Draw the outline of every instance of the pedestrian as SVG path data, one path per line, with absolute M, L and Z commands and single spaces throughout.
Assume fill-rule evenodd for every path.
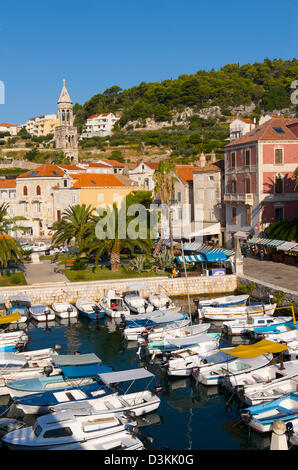
M 263 261 L 264 259 L 264 252 L 262 249 L 260 252 L 260 261 Z

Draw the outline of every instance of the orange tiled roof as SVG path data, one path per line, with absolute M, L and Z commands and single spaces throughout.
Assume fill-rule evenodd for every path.
M 65 176 L 65 172 L 56 165 L 50 164 L 45 164 L 38 167 L 23 174 L 18 176 L 18 178 L 29 178 L 33 177 L 37 178 L 42 177 L 61 177 Z
M 224 147 L 231 147 L 242 144 L 259 141 L 260 140 L 272 140 L 276 141 L 291 140 L 297 140 L 297 137 L 294 133 L 288 126 L 297 122 L 298 122 L 298 119 L 288 119 L 279 117 L 277 118 L 273 118 L 267 121 L 261 125 L 250 131 L 243 136 L 238 139 L 234 140 Z M 277 131 L 275 129 L 281 129 Z
M 198 166 L 188 165 L 176 165 L 174 169 L 174 170 L 178 177 L 182 180 L 184 184 L 188 184 L 193 181 L 193 175 L 194 171 L 198 170 Z
M 253 122 L 251 119 L 239 118 L 238 119 L 244 122 L 252 124 Z
M 4 126 L 2 127 L 17 127 L 17 125 L 10 124 L 6 123 L 2 123 L 1 122 L 0 127 Z
M 111 160 L 107 159 L 102 159 L 102 161 L 112 165 L 113 166 L 122 167 L 126 166 L 124 164 L 116 160 L 110 159 Z
M 75 165 L 67 164 L 58 164 L 60 165 L 56 165 L 60 168 L 67 170 L 78 170 L 82 171 L 82 168 Z
M 86 187 L 90 188 L 101 187 L 120 187 L 118 186 L 124 187 L 125 185 L 113 174 L 103 174 L 81 173 L 83 174 L 73 175 L 73 178 L 76 180 L 73 186 L 75 188 L 81 188 Z
M 15 188 L 16 186 L 16 180 L 14 179 L 3 179 L 5 180 L 0 180 L 0 188 Z

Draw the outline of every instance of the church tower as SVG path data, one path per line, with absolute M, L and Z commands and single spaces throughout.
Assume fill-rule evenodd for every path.
M 63 151 L 64 153 L 69 159 L 71 163 L 78 163 L 78 141 L 77 130 L 73 123 L 73 113 L 72 102 L 70 98 L 69 94 L 65 86 L 65 81 L 63 78 L 63 85 L 61 93 L 58 102 L 58 125 L 55 129 L 56 152 Z

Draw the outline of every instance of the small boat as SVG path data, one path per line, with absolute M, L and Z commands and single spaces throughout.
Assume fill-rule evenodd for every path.
M 260 356 L 251 358 L 236 358 L 225 363 L 211 365 L 201 368 L 197 371 L 193 371 L 193 375 L 197 382 L 201 383 L 208 386 L 221 384 L 225 381 L 227 376 L 231 379 L 235 380 L 235 382 L 243 380 L 245 374 L 258 370 L 266 366 L 271 362 L 273 355 L 269 353 L 270 354 L 264 354 Z
M 272 401 L 268 403 L 263 403 L 250 407 L 249 407 L 241 412 L 241 416 L 245 421 L 248 426 L 258 432 L 263 433 L 272 431 L 273 423 L 277 420 L 283 421 L 286 425 L 287 422 L 295 422 L 298 417 L 298 394 L 296 391 L 295 393 L 291 393 L 284 397 Z
M 74 306 L 67 302 L 56 302 L 52 304 L 52 308 L 55 313 L 56 316 L 63 319 L 71 318 L 75 318 L 78 316 L 78 312 L 76 308 Z
M 198 309 L 200 309 L 204 307 L 229 307 L 242 305 L 245 306 L 249 297 L 248 295 L 233 295 L 231 296 L 225 296 L 206 300 L 196 299 L 194 299 L 194 302 Z
M 282 341 L 286 343 L 293 340 L 298 339 L 298 328 L 296 323 L 292 321 L 285 322 L 281 324 L 268 325 L 261 327 L 256 327 L 252 333 L 253 337 L 258 339 L 263 338 L 273 341 L 278 341 L 278 342 Z
M 123 294 L 123 298 L 125 303 L 128 307 L 132 313 L 137 314 L 151 313 L 154 309 L 154 307 L 149 301 L 142 297 L 141 296 L 138 290 L 130 290 L 132 291 L 124 292 Z
M 207 365 L 224 364 L 228 361 L 235 359 L 233 356 L 229 356 L 223 352 L 215 350 L 215 348 L 211 349 L 206 352 L 199 345 L 188 348 L 172 352 L 170 356 L 162 365 L 166 369 L 169 376 L 191 376 L 194 369 L 198 370 L 207 366 Z
M 172 309 L 176 309 L 176 307 L 171 299 L 167 295 L 163 294 L 151 294 L 148 299 L 149 302 L 153 305 L 155 309 L 160 310 L 171 308 Z
M 162 355 L 167 352 L 176 351 L 182 348 L 195 346 L 199 344 L 199 345 L 204 346 L 205 350 L 214 350 L 219 345 L 220 335 L 219 333 L 214 333 L 206 334 L 202 333 L 200 334 L 194 335 L 190 338 L 186 336 L 178 338 L 170 337 L 165 337 L 163 340 L 150 343 L 146 343 L 141 344 L 137 353 L 140 357 L 145 356 L 147 352 L 151 355 L 153 360 L 157 356 Z
M 57 353 L 52 349 L 47 350 L 40 350 L 35 352 L 32 355 L 13 352 L 8 352 L 0 353 L 0 395 L 8 395 L 9 393 L 7 386 L 12 381 L 24 379 L 30 379 L 36 377 L 40 377 L 48 375 L 57 375 L 61 373 L 61 369 L 53 366 L 53 359 Z
M 93 320 L 99 319 L 103 318 L 104 314 L 104 313 L 101 309 L 99 304 L 91 299 L 87 298 L 78 298 L 75 305 L 77 309 L 79 314 L 86 318 Z
M 66 410 L 41 416 L 37 418 L 33 426 L 20 428 L 10 432 L 2 437 L 2 442 L 11 449 L 16 450 L 47 450 L 53 448 L 61 449 L 61 446 L 76 445 L 87 442 L 90 440 L 102 438 L 102 444 L 111 441 L 121 440 L 120 433 L 126 432 L 126 428 L 136 426 L 136 422 L 132 422 L 128 424 L 131 419 L 119 413 L 81 416 L 76 415 L 69 410 Z M 127 436 L 121 435 L 122 439 Z
M 201 317 L 210 320 L 220 321 L 229 320 L 234 320 L 240 318 L 245 318 L 249 315 L 264 314 L 273 316 L 277 304 L 269 304 L 265 305 L 261 304 L 256 305 L 252 305 L 235 307 L 203 307 L 200 311 Z
M 190 319 L 188 315 L 173 310 L 159 311 L 156 310 L 150 314 L 144 315 L 138 315 L 137 318 L 133 319 L 130 317 L 123 322 L 125 327 L 123 331 L 124 338 L 128 341 L 137 341 L 139 335 L 146 330 L 153 328 L 155 332 L 158 331 L 154 328 L 162 328 L 165 330 L 171 325 L 175 325 L 176 327 L 185 326 L 190 323 Z
M 48 306 L 48 305 L 38 304 L 37 305 L 33 305 L 29 307 L 30 317 L 38 322 L 46 322 L 51 321 L 55 319 L 55 314 L 51 307 Z
M 114 290 L 108 290 L 105 295 L 98 303 L 102 311 L 110 317 L 113 318 L 120 318 L 124 315 L 125 316 L 130 316 L 130 309 L 125 303 L 122 297 L 116 294 Z
M 298 391 L 298 375 L 288 378 L 284 378 L 275 379 L 267 383 L 259 384 L 259 387 L 253 386 L 248 386 L 244 388 L 241 394 L 241 400 L 248 406 L 253 406 L 261 403 L 270 402 L 278 398 L 281 398 L 290 393 Z M 240 393 L 239 388 L 237 393 Z M 297 368 L 296 371 L 297 374 Z
M 73 397 L 67 396 L 68 392 L 61 392 L 56 398 L 62 402 L 50 408 L 52 412 L 68 409 L 73 410 L 76 414 L 79 410 L 94 414 L 102 414 L 120 412 L 133 412 L 136 417 L 156 410 L 160 404 L 160 399 L 157 395 L 161 388 L 156 387 L 151 390 L 149 388 L 152 382 L 155 378 L 154 374 L 143 368 L 128 370 L 98 374 L 98 379 L 112 392 L 108 395 L 100 397 L 95 396 L 89 397 L 81 391 L 75 390 L 74 394 L 72 389 L 69 390 Z M 149 380 L 149 382 L 144 390 L 136 392 L 129 393 L 130 390 L 138 380 Z M 128 386 L 122 385 L 128 382 Z
M 0 352 L 14 351 L 18 351 L 23 349 L 26 345 L 27 344 L 29 339 L 27 334 L 24 331 L 20 330 L 10 332 L 0 333 Z
M 253 333 L 254 329 L 260 327 L 271 327 L 275 325 L 279 325 L 284 324 L 291 321 L 290 317 L 274 317 L 266 315 L 254 315 L 252 316 L 248 315 L 244 318 L 239 318 L 235 320 L 223 322 L 222 332 L 229 335 L 245 335 Z
M 101 451 L 126 451 L 143 450 L 144 446 L 141 440 L 139 439 L 133 434 L 128 430 L 97 438 L 90 439 L 86 441 L 78 443 L 63 445 L 57 447 L 53 447 L 52 450 L 94 450 Z
M 11 307 L 7 309 L 7 314 L 12 314 L 17 313 L 20 315 L 20 319 L 16 321 L 12 323 L 26 323 L 29 317 L 29 308 L 31 304 L 31 302 L 29 296 L 25 294 L 20 294 L 18 295 L 13 295 L 8 297 Z
M 166 329 L 160 331 L 156 330 L 151 330 L 149 329 L 141 333 L 137 340 L 139 344 L 143 344 L 145 341 L 149 343 L 156 341 L 161 341 L 165 339 L 168 343 L 172 338 L 182 338 L 186 337 L 191 340 L 195 337 L 200 334 L 205 333 L 210 329 L 211 324 L 207 323 L 202 323 L 200 324 L 188 324 L 184 326 L 171 325 Z
M 59 371 L 59 375 L 51 375 L 49 373 L 45 376 L 10 381 L 6 386 L 11 397 L 15 398 L 33 394 L 41 394 L 50 390 L 52 391 L 61 389 L 62 388 L 66 389 L 76 386 L 82 386 L 88 384 L 98 383 L 94 378 L 97 373 L 111 371 L 110 367 L 102 365 L 101 361 L 96 355 L 91 353 L 92 354 L 72 355 L 61 355 L 52 358 L 52 369 L 56 367 Z M 50 372 L 49 365 L 46 370 Z

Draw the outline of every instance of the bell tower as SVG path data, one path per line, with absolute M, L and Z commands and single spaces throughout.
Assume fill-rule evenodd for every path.
M 77 130 L 73 123 L 73 113 L 72 102 L 69 95 L 65 85 L 65 79 L 63 79 L 63 85 L 58 102 L 58 125 L 55 129 L 55 133 L 56 151 L 63 151 L 64 153 L 69 159 L 71 163 L 78 163 L 78 141 Z

